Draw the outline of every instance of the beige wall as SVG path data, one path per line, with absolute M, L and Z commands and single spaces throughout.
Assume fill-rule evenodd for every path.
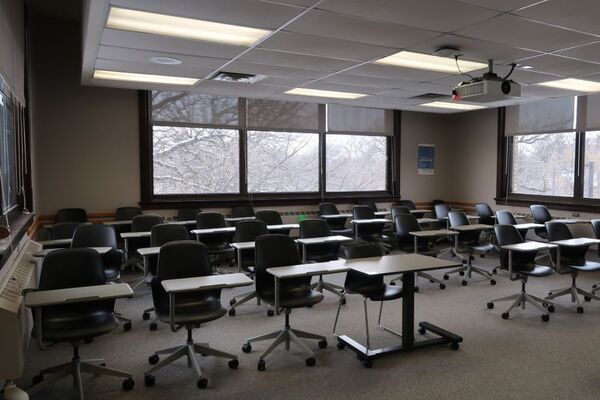
M 79 22 L 45 18 L 36 19 L 32 24 L 31 90 L 34 208 L 38 214 L 53 214 L 57 209 L 67 207 L 85 207 L 90 213 L 111 211 L 120 206 L 136 205 L 139 200 L 138 101 L 137 91 L 80 86 L 81 64 L 81 33 Z

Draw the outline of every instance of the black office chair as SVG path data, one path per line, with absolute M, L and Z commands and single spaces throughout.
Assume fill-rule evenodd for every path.
M 374 202 L 365 202 L 360 204 L 368 206 L 373 212 L 375 212 L 379 211 L 376 203 Z
M 593 229 L 594 234 L 597 239 L 600 239 L 600 219 L 594 219 L 590 221 Z M 600 290 L 600 283 L 597 283 L 592 285 L 592 293 L 596 295 L 596 292 Z M 600 246 L 597 246 L 597 250 L 599 257 L 600 255 Z
M 438 220 L 438 221 L 440 228 L 446 228 L 448 225 L 448 220 L 447 222 L 448 215 L 452 210 L 450 206 L 448 204 L 444 203 L 439 203 L 434 205 L 435 215 Z
M 530 205 L 530 210 L 531 210 L 534 223 L 543 224 L 552 220 L 553 218 L 546 206 L 540 205 Z M 544 239 L 548 240 L 548 233 L 546 227 L 542 228 L 536 228 L 535 231 L 536 235 Z
M 406 207 L 410 210 L 415 210 L 417 209 L 415 203 L 411 200 L 399 200 L 398 203 L 401 206 Z M 414 213 L 415 217 L 419 218 L 423 218 L 425 214 L 426 213 Z
M 403 206 L 394 206 L 391 208 L 391 212 L 392 220 L 396 221 L 395 220 L 395 217 L 399 215 L 411 215 L 410 208 Z
M 200 236 L 199 240 L 207 246 L 212 264 L 215 270 L 220 266 L 221 261 L 228 260 L 233 264 L 234 256 L 234 250 L 229 244 L 233 239 L 235 232 L 218 232 Z M 201 229 L 221 228 L 228 226 L 222 213 L 216 212 L 202 212 L 197 215 L 196 222 L 196 228 Z
M 402 214 L 396 216 L 394 219 L 395 231 L 395 237 L 397 241 L 399 249 L 407 253 L 411 253 L 415 252 L 414 243 L 415 237 L 409 234 L 410 232 L 421 231 L 421 227 L 416 217 L 410 214 Z M 439 253 L 434 247 L 433 241 L 425 238 L 420 238 L 417 242 L 417 253 L 426 255 L 435 256 Z M 438 283 L 440 288 L 441 289 L 445 289 L 446 285 L 442 281 L 423 271 L 417 272 L 417 277 L 421 277 L 428 280 L 432 283 Z M 401 277 L 392 280 L 390 284 L 395 285 L 395 282 L 401 280 Z M 415 291 L 419 292 L 418 286 L 415 286 Z
M 140 207 L 120 207 L 116 209 L 115 214 L 115 220 L 118 221 L 127 221 L 132 220 L 135 216 L 142 215 L 143 213 Z
M 497 210 L 496 213 L 496 223 L 504 225 L 517 225 L 518 223 L 511 211 L 505 210 Z M 519 229 L 518 232 L 525 240 L 528 229 Z
M 193 368 L 199 378 L 197 382 L 198 388 L 206 388 L 208 384 L 208 378 L 204 377 L 196 359 L 196 354 L 230 359 L 228 366 L 234 370 L 239 364 L 237 356 L 214 349 L 206 344 L 195 343 L 193 339 L 193 329 L 203 324 L 220 318 L 228 312 L 220 302 L 221 289 L 216 289 L 188 292 L 175 295 L 167 293 L 162 286 L 161 282 L 165 280 L 208 276 L 212 274 L 208 249 L 204 244 L 193 241 L 176 241 L 163 245 L 160 250 L 157 274 L 152 281 L 152 297 L 159 320 L 169 324 L 173 332 L 178 332 L 181 328 L 185 328 L 187 332 L 187 339 L 184 345 L 161 350 L 154 353 L 148 360 L 154 366 L 144 373 L 145 386 L 153 386 L 155 382 L 154 372 L 172 363 L 182 357 L 186 357 L 188 366 Z M 169 354 L 164 360 L 160 361 L 159 354 Z
M 86 210 L 81 208 L 66 208 L 58 210 L 55 216 L 54 223 L 71 222 L 88 222 L 87 214 Z
M 165 221 L 162 216 L 150 214 L 143 214 L 132 217 L 131 232 L 150 232 L 155 225 L 161 224 Z M 149 238 L 144 237 L 142 238 L 132 238 L 128 239 L 126 253 L 127 251 L 128 263 L 136 268 L 143 271 L 142 259 L 138 257 L 137 252 L 138 248 L 148 247 L 150 242 Z
M 462 259 L 463 266 L 447 272 L 443 276 L 443 280 L 448 280 L 450 274 L 457 273 L 463 277 L 461 284 L 466 287 L 468 280 L 471 280 L 472 273 L 476 273 L 489 280 L 491 285 L 497 284 L 489 272 L 472 264 L 474 257 L 474 253 L 485 254 L 493 249 L 492 243 L 486 242 L 480 242 L 480 237 L 482 230 L 461 231 L 457 237 L 458 244 L 456 251 L 457 256 Z M 470 225 L 469 220 L 463 212 L 454 212 L 450 211 L 448 215 L 450 228 L 459 226 Z M 466 259 L 462 254 L 467 253 Z
M 201 211 L 201 209 L 197 208 L 180 208 L 175 218 L 178 221 L 186 221 L 191 220 L 196 221 L 197 217 L 197 216 Z
M 375 302 L 380 302 L 380 306 L 378 320 L 379 327 L 397 336 L 401 336 L 398 332 L 384 326 L 381 322 L 383 302 L 398 299 L 403 297 L 402 287 L 389 285 L 385 284 L 383 276 L 369 276 L 349 269 L 347 273 L 344 284 L 344 290 L 345 294 L 358 294 L 363 296 L 365 318 L 366 340 L 366 349 L 370 349 L 370 339 L 368 322 L 367 301 L 368 299 Z M 362 245 L 344 248 L 345 258 L 349 260 L 353 259 L 371 257 L 382 257 L 383 253 L 380 247 L 372 243 L 368 243 Z M 336 329 L 342 304 L 340 300 L 333 328 L 334 336 L 336 333 Z M 364 360 L 363 365 L 369 369 L 372 365 L 372 360 Z M 343 349 L 344 345 L 338 342 L 338 348 Z
M 121 385 L 124 390 L 131 390 L 134 385 L 132 374 L 120 370 L 104 367 L 104 360 L 81 360 L 78 348 L 82 342 L 90 342 L 94 338 L 108 333 L 117 328 L 119 324 L 114 313 L 115 300 L 103 300 L 87 299 L 86 301 L 68 304 L 34 308 L 33 334 L 40 349 L 48 350 L 46 343 L 70 343 L 73 348 L 73 357 L 70 362 L 42 370 L 33 380 L 34 386 L 27 391 L 31 395 L 51 385 L 66 376 L 72 376 L 80 399 L 84 399 L 82 373 L 90 373 L 96 375 L 108 375 L 126 378 Z M 39 287 L 41 291 L 101 285 L 106 284 L 102 259 L 99 253 L 94 250 L 86 248 L 56 250 L 43 258 Z
M 384 235 L 383 231 L 385 227 L 385 223 L 373 223 L 371 224 L 364 224 L 358 225 L 354 228 L 358 230 L 358 237 L 362 240 L 379 244 L 386 253 L 391 252 L 391 246 L 389 242 L 389 237 Z M 361 205 L 353 206 L 353 220 L 370 219 L 377 219 L 377 217 L 369 206 Z
M 586 255 L 590 245 L 572 246 L 560 246 L 560 260 L 557 260 L 557 252 L 550 252 L 556 266 L 560 266 L 556 269 L 559 274 L 570 274 L 572 281 L 571 286 L 561 289 L 551 290 L 545 299 L 550 300 L 567 295 L 571 296 L 571 301 L 577 303 L 577 313 L 583 313 L 584 309 L 578 295 L 583 295 L 585 301 L 600 300 L 600 298 L 594 294 L 586 291 L 577 286 L 576 278 L 580 272 L 596 272 L 600 271 L 600 263 L 589 261 L 586 260 Z M 567 225 L 561 222 L 545 222 L 549 242 L 572 239 L 573 236 Z
M 346 228 L 346 222 L 347 218 L 345 217 L 333 218 L 329 218 L 325 219 L 332 233 L 332 234 L 350 236 L 353 234 L 352 228 Z M 319 204 L 319 215 L 336 215 L 341 214 L 337 208 L 334 203 L 328 202 L 324 202 Z
M 255 217 L 255 211 L 253 207 L 248 205 L 249 206 L 242 206 L 232 207 L 230 215 L 233 218 L 251 217 Z M 240 221 L 236 221 L 234 222 L 230 222 L 230 225 L 234 226 Z
M 527 302 L 537 309 L 542 312 L 541 319 L 546 322 L 549 320 L 549 312 L 554 312 L 554 307 L 553 302 L 531 295 L 526 292 L 526 284 L 529 277 L 544 277 L 552 275 L 554 272 L 553 268 L 536 264 L 536 259 L 537 251 L 523 252 L 512 252 L 512 264 L 509 266 L 508 251 L 500 249 L 500 259 L 501 267 L 509 271 L 509 278 L 511 281 L 520 280 L 522 285 L 520 293 L 495 299 L 487 303 L 487 309 L 493 309 L 495 302 L 508 301 L 514 300 L 512 304 L 502 315 L 502 319 L 508 319 L 511 311 L 515 308 L 522 307 L 524 310 Z M 523 238 L 513 225 L 499 224 L 494 226 L 494 228 L 499 247 L 525 242 Z
M 482 224 L 493 225 L 497 222 L 494 217 L 494 212 L 490 206 L 486 203 L 476 203 L 475 208 L 476 212 L 479 218 L 479 222 Z
M 235 242 L 254 242 L 258 236 L 269 234 L 266 223 L 260 220 L 249 220 L 245 221 L 241 221 L 236 225 L 235 238 Z M 237 261 L 239 269 L 247 273 L 250 277 L 254 277 L 255 253 L 255 249 L 246 249 L 238 253 L 238 257 Z M 258 296 L 255 288 L 250 291 L 245 292 L 231 299 L 230 304 L 229 315 L 233 317 L 236 313 L 236 307 Z M 268 316 L 274 316 L 273 310 L 268 310 Z
M 53 240 L 64 239 L 69 239 L 73 237 L 75 230 L 81 226 L 88 224 L 87 222 L 62 222 L 60 223 L 54 224 L 50 230 L 49 235 L 49 239 Z M 47 247 L 57 247 L 55 246 L 44 246 Z M 64 245 L 58 247 L 65 247 Z
M 288 350 L 290 342 L 297 344 L 309 356 L 305 361 L 307 366 L 315 366 L 314 354 L 299 338 L 319 340 L 319 347 L 324 349 L 327 345 L 326 337 L 290 328 L 289 317 L 292 309 L 310 307 L 322 301 L 324 295 L 310 288 L 311 276 L 298 278 L 282 279 L 280 283 L 279 298 L 279 306 L 284 309 L 285 317 L 285 326 L 283 330 L 255 337 L 248 339 L 242 348 L 243 352 L 247 353 L 251 352 L 253 342 L 275 339 L 260 357 L 258 364 L 258 370 L 263 372 L 266 368 L 265 358 L 276 348 L 284 342 Z M 293 239 L 286 235 L 269 234 L 258 237 L 255 242 L 256 259 L 255 272 L 256 287 L 259 298 L 270 305 L 275 305 L 274 276 L 267 272 L 268 268 L 280 267 L 300 264 L 301 260 Z
M 191 239 L 189 233 L 186 227 L 182 225 L 172 224 L 159 224 L 152 227 L 150 241 L 150 247 L 160 247 L 168 243 L 178 241 L 187 240 Z M 148 263 L 148 271 L 151 276 L 156 276 L 158 256 L 147 256 L 147 259 L 143 261 Z M 150 312 L 156 311 L 154 307 L 152 307 L 144 310 L 142 316 L 143 320 L 150 320 Z M 158 327 L 157 321 L 158 322 L 156 317 L 150 324 L 149 329 L 154 332 Z
M 97 224 L 81 225 L 74 233 L 71 248 L 108 247 L 112 249 L 102 255 L 105 278 L 106 282 L 111 283 L 121 283 L 121 269 L 123 254 L 117 247 L 116 232 L 112 226 Z M 123 323 L 123 329 L 127 331 L 131 330 L 132 326 L 131 320 L 123 317 L 118 313 L 114 313 L 118 320 Z
M 263 221 L 267 225 L 279 225 L 283 224 L 281 216 L 279 212 L 275 210 L 264 209 L 262 210 L 258 210 L 255 215 L 257 220 Z M 277 229 L 270 230 L 270 233 L 278 234 L 282 234 L 289 235 L 291 229 L 284 229 L 281 228 Z

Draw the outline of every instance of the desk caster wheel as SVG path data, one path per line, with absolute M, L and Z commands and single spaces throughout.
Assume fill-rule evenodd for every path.
M 590 302 L 591 301 L 591 297 L 587 296 L 584 296 L 584 300 L 587 302 Z
M 318 346 L 320 349 L 324 349 L 326 348 L 328 344 L 326 340 L 322 340 L 318 342 Z
M 126 332 L 131 330 L 132 328 L 132 323 L 130 322 L 126 322 L 123 326 L 124 331 L 126 331 Z
M 155 382 L 155 377 L 152 375 L 145 375 L 144 378 L 144 383 L 146 387 L 150 387 L 154 386 Z
M 44 381 L 44 376 L 41 374 L 37 374 L 39 375 L 35 375 L 32 379 L 33 386 L 34 386 Z
M 579 306 L 576 310 L 578 314 L 582 314 L 584 311 L 583 307 Z
M 233 359 L 228 362 L 229 369 L 237 369 L 239 365 L 239 361 L 237 359 Z
M 143 320 L 149 320 L 150 318 L 150 313 L 148 312 L 144 312 L 142 316 Z
M 555 311 L 555 307 L 554 305 L 550 305 L 547 307 L 548 311 L 548 312 L 553 313 Z
M 305 361 L 306 366 L 311 367 L 313 367 L 316 363 L 316 362 L 315 358 L 311 357 L 309 359 L 308 357 Z
M 365 368 L 372 368 L 373 364 L 373 361 L 369 359 L 365 360 L 363 360 L 362 363 Z
M 345 297 L 343 297 L 341 301 L 341 303 L 342 305 L 346 305 L 347 301 Z
M 442 283 L 439 285 L 440 290 L 441 289 L 442 290 L 446 288 L 446 285 Z
M 148 362 L 152 365 L 154 365 L 158 363 L 159 361 L 159 357 L 156 353 L 148 358 Z
M 272 317 L 275 315 L 275 311 L 271 309 L 270 309 L 268 310 L 267 311 L 267 316 Z
M 131 378 L 126 378 L 122 383 L 122 388 L 124 391 L 128 391 L 132 390 L 135 384 L 134 380 Z
M 234 316 L 236 315 L 236 311 L 235 308 L 230 308 L 228 312 L 229 317 L 230 316 Z
M 205 389 L 208 385 L 208 379 L 203 377 L 197 381 L 197 387 L 200 389 Z
M 149 329 L 151 330 L 149 331 L 156 331 L 157 329 L 157 324 L 156 322 L 152 322 L 150 325 Z
M 495 268 L 492 270 L 492 274 L 495 275 L 498 273 L 497 269 Z
M 451 345 L 451 349 L 456 351 L 457 350 L 458 350 L 460 346 L 459 345 L 458 343 L 452 343 Z
M 260 360 L 257 365 L 258 371 L 265 371 L 266 369 L 266 364 L 264 360 Z
M 229 303 L 230 305 L 231 306 L 232 306 L 237 303 L 236 299 L 231 299 Z
M 491 278 L 490 283 L 492 286 L 497 284 L 496 283 L 496 282 L 493 278 L 492 280 Z
M 252 351 L 252 347 L 250 343 L 247 343 L 242 346 L 242 351 L 245 353 L 250 353 Z
M 510 313 L 506 312 L 501 315 L 502 319 L 507 320 L 509 318 L 509 314 Z
M 338 349 L 339 350 L 344 350 L 346 346 L 343 342 L 338 342 L 336 346 Z
M 414 287 L 414 292 L 417 293 L 419 292 L 419 287 L 417 286 Z
M 418 332 L 422 335 L 424 335 L 426 333 L 426 329 L 422 327 L 419 327 Z
M 548 322 L 550 318 L 549 315 L 550 314 L 542 314 L 541 317 L 542 321 L 547 322 Z
M 449 276 L 447 275 L 443 275 L 443 280 L 449 280 Z
M 494 303 L 492 302 L 488 302 L 487 304 L 487 308 L 489 309 L 493 309 L 494 307 Z
M 467 281 L 466 280 L 462 280 L 461 283 L 462 286 L 467 286 Z
M 465 274 L 465 272 L 464 271 L 460 271 L 459 274 L 459 276 L 464 276 Z

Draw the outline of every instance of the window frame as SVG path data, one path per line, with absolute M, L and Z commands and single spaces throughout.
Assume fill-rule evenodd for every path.
M 151 208 L 174 208 L 186 206 L 220 206 L 227 207 L 246 204 L 250 201 L 256 205 L 268 205 L 315 204 L 323 201 L 344 202 L 342 201 L 354 202 L 358 200 L 377 201 L 392 201 L 400 195 L 399 168 L 395 172 L 394 165 L 399 165 L 398 160 L 394 163 L 393 158 L 397 160 L 400 155 L 400 111 L 394 111 L 394 136 L 386 136 L 386 190 L 377 191 L 327 192 L 325 178 L 326 153 L 325 148 L 327 132 L 324 122 L 325 104 L 319 104 L 319 128 L 317 132 L 303 132 L 300 128 L 292 133 L 311 133 L 319 135 L 319 190 L 312 192 L 278 192 L 274 193 L 258 192 L 248 192 L 248 170 L 247 157 L 248 131 L 258 131 L 262 129 L 244 127 L 239 130 L 239 174 L 240 180 L 239 193 L 217 194 L 166 194 L 160 195 L 154 194 L 153 187 L 152 108 L 152 97 L 150 91 L 140 90 L 138 94 L 139 98 L 139 126 L 140 174 L 141 206 Z M 246 100 L 240 97 L 240 107 L 245 106 Z M 292 132 L 292 130 L 269 129 L 273 131 L 283 131 Z M 192 124 L 173 123 L 177 125 L 192 126 Z M 158 125 L 171 125 L 162 121 Z M 204 124 L 194 124 L 194 126 L 200 127 Z M 226 129 L 237 129 L 230 126 Z

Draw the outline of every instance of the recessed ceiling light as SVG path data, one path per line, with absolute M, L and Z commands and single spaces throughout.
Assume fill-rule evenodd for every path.
M 531 69 L 533 69 L 533 67 L 529 65 L 520 65 L 519 68 L 522 69 L 526 70 Z
M 600 82 L 589 81 L 585 80 L 570 78 L 563 79 L 557 80 L 538 83 L 536 84 L 543 86 L 581 92 L 595 92 L 600 91 Z
M 438 101 L 428 103 L 420 104 L 420 106 L 436 108 L 452 109 L 464 111 L 480 109 L 486 108 L 483 106 L 470 104 L 460 103 L 454 103 Z
M 109 28 L 169 36 L 235 45 L 250 46 L 271 32 L 271 31 L 246 27 L 173 16 L 155 13 L 133 10 L 115 7 L 111 7 L 106 27 Z
M 374 63 L 388 65 L 399 66 L 408 68 L 451 73 L 459 73 L 458 69 L 456 65 L 456 61 L 452 58 L 442 57 L 406 51 L 401 52 L 379 59 Z M 458 61 L 461 71 L 466 72 L 486 68 L 487 64 L 459 59 Z
M 287 94 L 307 96 L 324 97 L 340 99 L 357 99 L 362 97 L 369 96 L 367 94 L 353 93 L 349 92 L 329 91 L 313 89 L 301 88 L 296 88 L 284 92 Z
M 123 81 L 128 81 L 150 83 L 154 83 L 176 85 L 193 85 L 199 80 L 196 78 L 180 77 L 159 75 L 155 75 L 125 72 L 102 70 L 95 70 L 93 78 L 96 79 L 101 79 Z
M 149 61 L 156 64 L 167 65 L 178 65 L 182 63 L 182 61 L 178 59 L 170 57 L 162 57 L 158 56 L 160 57 L 150 57 Z

